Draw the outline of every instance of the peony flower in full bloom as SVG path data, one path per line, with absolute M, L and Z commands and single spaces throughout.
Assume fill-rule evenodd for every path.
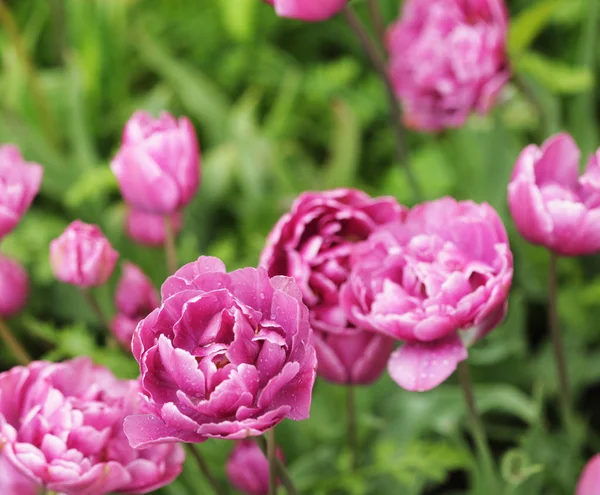
M 600 454 L 596 454 L 586 465 L 581 475 L 576 488 L 575 495 L 596 495 L 600 494 Z
M 436 131 L 446 128 L 462 126 L 471 112 L 485 113 L 491 108 L 497 95 L 510 77 L 506 49 L 508 18 L 504 0 L 407 0 L 403 7 L 402 17 L 388 31 L 387 46 L 390 58 L 389 73 L 397 95 L 403 105 L 405 122 L 408 126 L 419 130 Z
M 282 17 L 291 18 L 312 22 L 325 20 L 333 16 L 343 9 L 346 4 L 348 4 L 349 0 L 264 0 L 269 4 L 273 5 L 278 16 Z
M 382 372 L 394 345 L 394 339 L 366 331 L 349 320 L 339 304 L 339 288 L 346 280 L 350 271 L 350 256 L 357 243 L 366 240 L 371 233 L 381 225 L 402 220 L 407 210 L 390 197 L 372 198 L 362 191 L 350 189 L 335 189 L 328 191 L 303 193 L 297 198 L 290 211 L 281 218 L 269 235 L 259 264 L 268 270 L 269 275 L 284 275 L 293 277 L 299 285 L 305 303 L 310 309 L 311 324 L 314 330 L 313 339 L 319 363 L 318 373 L 327 380 L 344 384 L 367 384 L 377 379 Z
M 184 457 L 183 449 L 177 445 L 161 445 L 142 450 L 131 449 L 123 431 L 123 420 L 127 414 L 145 412 L 146 405 L 139 391 L 139 382 L 118 380 L 107 369 L 95 365 L 87 358 L 78 358 L 64 363 L 35 362 L 25 367 L 17 367 L 0 374 L 0 443 L 4 460 L 37 485 L 47 490 L 67 495 L 101 495 L 117 491 L 123 493 L 146 493 L 172 482 L 181 472 Z
M 122 145 L 111 164 L 111 168 L 117 179 L 124 199 L 134 208 L 151 213 L 166 215 L 174 213 L 189 203 L 197 191 L 200 181 L 200 166 L 199 149 L 195 131 L 190 121 L 186 118 L 177 119 L 165 112 L 155 119 L 144 111 L 137 111 L 125 126 Z
M 532 243 L 542 245 L 560 255 L 575 256 L 595 253 L 600 251 L 600 148 L 595 154 L 590 156 L 585 173 L 579 176 L 580 151 L 571 136 L 565 133 L 560 133 L 546 140 L 540 148 L 534 145 L 527 146 L 519 156 L 508 187 L 508 202 L 510 211 L 518 230 L 523 237 Z
M 9 317 L 21 311 L 27 302 L 29 293 L 29 281 L 27 273 L 23 267 L 16 261 L 0 253 L 0 317 Z
M 111 324 L 111 330 L 119 342 L 127 349 L 131 349 L 131 339 L 134 331 L 139 321 L 160 305 L 160 301 L 158 293 L 152 283 L 138 266 L 130 262 L 125 262 L 122 269 L 122 274 L 116 289 L 115 298 L 115 305 L 118 312 Z
M 142 245 L 154 247 L 163 245 L 166 237 L 165 224 L 165 216 L 149 213 L 139 210 L 133 208 L 129 208 L 126 214 L 125 223 L 125 229 L 129 238 Z M 181 230 L 182 222 L 182 216 L 180 212 L 175 212 L 170 215 L 172 227 L 175 235 Z
M 224 264 L 215 257 L 201 257 L 196 261 L 185 265 L 165 281 L 161 289 L 162 305 L 138 324 L 132 342 L 132 352 L 140 365 L 142 386 L 151 409 L 151 413 L 129 416 L 125 422 L 125 430 L 132 446 L 138 447 L 165 442 L 203 442 L 207 437 L 238 439 L 262 434 L 286 418 L 300 420 L 308 418 L 317 361 L 311 342 L 307 308 L 295 283 L 290 277 L 269 277 L 264 269 L 247 268 L 227 273 Z
M 0 239 L 14 229 L 24 214 L 29 208 L 41 185 L 43 173 L 43 169 L 39 164 L 25 162 L 18 148 L 12 145 L 0 146 Z
M 228 479 L 233 487 L 243 493 L 249 495 L 268 495 L 269 491 L 269 464 L 267 458 L 263 452 L 254 441 L 247 439 L 237 442 L 226 463 L 226 471 Z M 284 459 L 281 451 L 278 447 L 275 454 L 283 461 Z
M 50 243 L 50 261 L 53 272 L 57 279 L 63 282 L 85 288 L 102 285 L 109 279 L 115 267 L 119 255 L 113 248 L 98 226 L 89 224 L 76 220 L 69 225 L 61 235 Z
M 390 375 L 402 387 L 409 390 L 429 390 L 444 381 L 467 356 L 467 346 L 479 339 L 500 323 L 506 313 L 507 299 L 513 272 L 513 261 L 505 229 L 496 212 L 486 203 L 479 205 L 469 201 L 458 202 L 450 197 L 414 206 L 403 222 L 383 226 L 372 234 L 366 242 L 358 245 L 352 256 L 352 271 L 340 294 L 341 305 L 355 324 L 404 341 L 403 346 L 393 353 L 388 364 Z

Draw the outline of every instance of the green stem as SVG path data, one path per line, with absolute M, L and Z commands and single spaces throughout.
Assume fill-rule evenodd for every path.
M 382 46 L 385 46 L 385 35 L 386 31 L 385 22 L 379 6 L 379 0 L 368 0 L 367 5 L 368 5 L 369 15 L 374 28 L 378 38 Z
M 350 385 L 346 387 L 346 401 L 347 423 L 348 444 L 351 456 L 351 467 L 353 471 L 358 467 L 358 450 L 357 431 L 356 414 L 355 391 L 354 386 Z
M 557 306 L 557 295 L 558 291 L 557 274 L 557 257 L 554 253 L 550 252 L 548 280 L 548 307 L 551 337 L 558 378 L 559 389 L 558 392 L 562 417 L 566 429 L 569 434 L 572 430 L 573 418 L 571 407 L 571 394 L 568 376 L 564 345 L 558 317 Z
M 4 341 L 19 364 L 26 366 L 28 364 L 32 361 L 31 357 L 20 343 L 4 320 L 0 319 L 0 338 Z
M 355 34 L 360 42 L 362 47 L 374 68 L 380 77 L 385 86 L 390 110 L 390 120 L 395 133 L 396 153 L 399 163 L 403 166 L 407 179 L 412 190 L 415 201 L 420 201 L 423 195 L 410 167 L 410 162 L 407 155 L 405 141 L 405 131 L 402 121 L 401 110 L 398 101 L 396 97 L 394 88 L 388 74 L 385 60 L 363 24 L 361 20 L 358 16 L 350 7 L 346 6 L 342 11 L 344 17 L 349 26 Z
M 215 494 L 220 495 L 224 495 L 226 493 L 212 473 L 210 469 L 203 456 L 195 444 L 188 444 L 188 449 L 192 455 L 195 459 L 201 471 L 211 486 Z
M 170 275 L 174 273 L 177 269 L 177 258 L 175 242 L 175 235 L 173 223 L 170 215 L 165 215 L 164 219 L 165 237 L 164 247 L 167 266 Z
M 476 405 L 468 363 L 464 361 L 458 364 L 458 371 L 460 383 L 463 390 L 469 421 L 469 425 L 478 454 L 479 463 L 480 463 L 485 486 L 488 493 L 492 494 L 497 493 L 498 484 L 495 465 L 483 424 Z
M 281 483 L 286 489 L 288 495 L 297 495 L 297 491 L 294 484 L 284 463 L 276 456 L 276 461 L 279 479 Z M 256 440 L 259 446 L 266 455 L 267 453 L 267 442 L 263 435 L 262 437 L 257 437 Z
M 277 491 L 277 472 L 278 470 L 277 465 L 276 446 L 275 429 L 273 428 L 265 433 L 267 445 L 267 457 L 269 464 L 269 495 L 276 495 Z

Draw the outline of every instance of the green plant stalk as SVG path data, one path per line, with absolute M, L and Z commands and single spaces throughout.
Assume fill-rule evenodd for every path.
M 405 139 L 405 130 L 402 121 L 401 110 L 392 84 L 387 71 L 386 63 L 377 46 L 373 41 L 369 33 L 356 13 L 350 7 L 346 6 L 342 11 L 344 17 L 349 26 L 355 34 L 372 65 L 380 77 L 385 86 L 390 112 L 390 120 L 395 134 L 396 152 L 397 157 L 404 170 L 416 202 L 422 200 L 423 195 L 412 171 L 406 150 Z
M 573 415 L 571 407 L 571 394 L 566 361 L 563 339 L 560 327 L 557 306 L 558 283 L 557 282 L 557 257 L 554 253 L 550 252 L 548 279 L 548 307 L 550 328 L 553 350 L 557 370 L 559 390 L 558 391 L 561 413 L 565 428 L 570 436 L 573 426 Z
M 346 387 L 346 402 L 347 424 L 347 437 L 348 445 L 351 457 L 351 467 L 354 472 L 358 465 L 358 448 L 357 433 L 356 410 L 355 391 L 354 386 L 350 385 Z
M 371 21 L 377 35 L 379 42 L 383 48 L 385 44 L 385 38 L 386 28 L 384 19 L 380 9 L 379 0 L 368 0 L 367 4 Z
M 481 472 L 483 476 L 485 489 L 490 495 L 498 493 L 498 478 L 495 465 L 483 424 L 477 408 L 473 390 L 472 382 L 467 361 L 463 361 L 457 365 L 460 383 L 463 390 L 469 423 L 469 427 L 476 447 L 478 462 L 481 467 Z
M 267 456 L 269 464 L 269 495 L 277 495 L 277 473 L 278 469 L 277 466 L 276 445 L 275 430 L 276 429 L 272 428 L 265 433 L 267 445 Z
M 195 444 L 187 444 L 188 449 L 196 461 L 201 471 L 211 486 L 213 490 L 216 495 L 226 495 L 225 491 L 217 480 L 212 473 L 202 454 L 200 452 Z
M 282 484 L 286 489 L 288 495 L 297 495 L 297 491 L 294 484 L 284 463 L 276 456 L 276 461 L 279 479 Z M 267 452 L 267 442 L 264 436 L 255 438 L 258 444 L 262 451 L 266 454 Z
M 177 269 L 177 257 L 175 241 L 175 235 L 173 223 L 171 218 L 169 215 L 165 215 L 164 219 L 165 237 L 164 247 L 167 267 L 169 274 L 170 275 L 174 274 Z
M 19 364 L 24 365 L 24 366 L 28 364 L 32 361 L 31 357 L 20 343 L 13 333 L 8 325 L 4 320 L 0 319 L 0 338 L 4 341 Z

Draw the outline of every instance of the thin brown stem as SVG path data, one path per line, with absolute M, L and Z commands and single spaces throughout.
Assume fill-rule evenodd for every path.
M 351 466 L 352 470 L 356 470 L 358 463 L 358 452 L 357 429 L 356 414 L 355 391 L 354 387 L 350 385 L 346 387 L 346 403 L 347 425 L 348 444 L 351 457 Z
M 406 151 L 405 138 L 405 130 L 402 121 L 402 116 L 400 107 L 395 92 L 393 85 L 389 77 L 385 61 L 359 17 L 350 7 L 346 6 L 342 11 L 344 17 L 349 26 L 355 34 L 372 65 L 380 77 L 385 86 L 387 96 L 390 110 L 390 121 L 395 133 L 396 153 L 399 163 L 402 165 L 405 172 L 415 200 L 420 201 L 423 195 L 410 167 L 408 156 Z
M 0 319 L 0 338 L 4 341 L 19 364 L 24 365 L 29 364 L 32 360 L 31 356 L 27 352 L 24 348 L 16 338 L 8 325 L 4 320 Z
M 29 89 L 40 117 L 41 123 L 47 136 L 53 144 L 58 144 L 59 139 L 56 131 L 58 127 L 56 126 L 53 118 L 46 98 L 44 95 L 42 88 L 35 66 L 29 53 L 26 44 L 10 9 L 4 0 L 0 0 L 0 24 L 13 44 L 15 51 L 27 74 L 27 81 Z
M 572 423 L 571 396 L 564 345 L 559 320 L 557 309 L 557 296 L 558 292 L 557 273 L 557 257 L 554 253 L 550 252 L 548 280 L 548 307 L 551 336 L 557 371 L 559 388 L 558 392 L 562 416 L 566 429 L 571 432 Z
M 220 495 L 225 495 L 225 491 L 214 476 L 211 471 L 203 456 L 195 444 L 188 444 L 188 449 L 196 461 L 201 471 L 211 486 L 215 494 Z
M 370 18 L 378 38 L 382 46 L 385 46 L 385 34 L 386 32 L 385 23 L 379 4 L 379 0 L 368 0 L 367 2 L 369 13 Z
M 175 235 L 173 223 L 170 215 L 165 215 L 164 219 L 165 237 L 164 247 L 167 266 L 170 275 L 174 273 L 177 269 L 177 258 L 175 242 Z
M 294 484 L 284 463 L 276 456 L 276 460 L 279 479 L 281 483 L 286 489 L 288 495 L 297 495 L 297 491 Z M 264 436 L 255 438 L 258 444 L 265 454 L 267 454 L 267 442 Z

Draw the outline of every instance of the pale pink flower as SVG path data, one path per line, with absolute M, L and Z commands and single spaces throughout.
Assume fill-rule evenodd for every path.
M 8 317 L 21 311 L 27 302 L 29 294 L 29 279 L 26 271 L 18 262 L 0 253 L 0 317 Z
M 350 0 L 264 0 L 269 4 L 273 5 L 278 16 L 297 19 L 312 22 L 325 20 L 333 16 L 343 9 Z
M 587 464 L 581 474 L 575 493 L 575 495 L 600 495 L 600 454 L 596 454 Z

